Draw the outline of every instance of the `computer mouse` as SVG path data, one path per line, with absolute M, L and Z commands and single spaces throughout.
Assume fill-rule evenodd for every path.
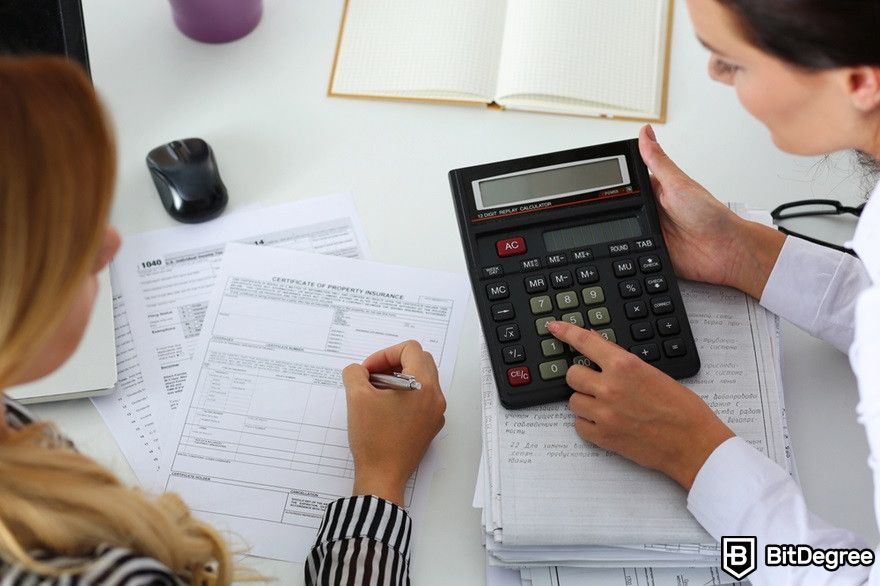
M 212 149 L 205 141 L 199 138 L 188 138 L 167 143 L 150 151 L 146 159 L 147 165 L 166 211 L 176 220 L 186 223 L 197 223 L 213 219 L 222 213 L 228 201 L 227 189 L 221 179 Z

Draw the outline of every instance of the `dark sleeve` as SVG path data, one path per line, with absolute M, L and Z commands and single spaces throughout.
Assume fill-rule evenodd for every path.
M 408 514 L 401 508 L 394 504 L 374 496 L 357 496 L 337 500 L 329 504 L 318 532 L 316 543 L 305 563 L 305 582 L 308 586 L 363 585 L 409 585 L 409 552 L 411 543 L 412 521 Z

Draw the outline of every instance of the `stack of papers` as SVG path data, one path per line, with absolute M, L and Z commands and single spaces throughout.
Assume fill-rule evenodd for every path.
M 198 516 L 242 541 L 235 545 L 253 555 L 297 562 L 306 559 L 328 502 L 351 494 L 354 471 L 347 433 L 346 401 L 341 369 L 380 349 L 414 338 L 436 358 L 442 387 L 449 390 L 470 288 L 465 276 L 368 262 L 369 248 L 350 196 L 338 195 L 231 214 L 206 224 L 172 228 L 128 238 L 112 266 L 119 377 L 116 394 L 93 400 L 142 484 L 151 490 L 178 492 Z M 428 489 L 439 462 L 432 448 L 407 486 L 405 506 L 423 518 Z
M 574 418 L 565 402 L 514 411 L 506 410 L 500 404 L 485 346 L 482 358 L 483 453 L 473 505 L 481 509 L 490 584 L 564 585 L 569 584 L 626 585 L 636 583 L 660 586 L 686 583 L 727 584 L 733 580 L 720 570 L 720 549 L 687 510 L 685 491 L 662 474 L 644 468 L 581 440 L 574 431 Z M 699 375 L 681 382 L 701 396 L 735 432 L 788 471 L 794 472 L 782 394 L 778 320 L 749 296 L 732 289 L 682 281 L 682 294 L 703 365 Z M 767 213 L 750 217 L 769 222 Z M 514 568 L 513 572 L 494 570 L 495 566 Z M 740 214 L 748 213 L 740 206 L 732 206 Z

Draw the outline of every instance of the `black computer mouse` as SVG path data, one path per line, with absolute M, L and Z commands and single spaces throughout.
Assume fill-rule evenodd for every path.
M 213 219 L 222 213 L 228 201 L 227 190 L 220 177 L 215 158 L 211 148 L 204 140 L 197 138 L 190 138 L 171 142 L 151 150 L 145 160 L 166 211 L 176 220 L 186 223 L 197 223 Z

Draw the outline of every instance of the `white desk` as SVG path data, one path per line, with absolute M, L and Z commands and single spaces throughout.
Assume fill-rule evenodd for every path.
M 94 80 L 115 120 L 119 150 L 119 177 L 113 221 L 124 235 L 171 225 L 145 168 L 144 157 L 150 148 L 178 137 L 201 136 L 213 145 L 234 209 L 258 201 L 264 205 L 346 190 L 353 192 L 376 257 L 380 261 L 452 271 L 465 271 L 445 172 L 461 166 L 633 137 L 639 126 L 631 123 L 495 111 L 479 108 L 333 99 L 325 96 L 343 0 L 266 0 L 264 21 L 249 37 L 230 45 L 208 46 L 188 40 L 174 28 L 166 1 L 83 0 Z M 815 195 L 855 200 L 857 181 L 847 180 L 848 166 L 838 162 L 820 165 L 777 152 L 764 129 L 740 108 L 731 89 L 713 84 L 705 75 L 707 56 L 695 40 L 682 1 L 677 6 L 672 59 L 669 123 L 656 129 L 669 154 L 720 198 L 770 208 L 784 201 Z M 788 412 L 804 489 L 812 508 L 831 522 L 858 531 L 876 543 L 865 437 L 855 420 L 856 388 L 845 356 L 787 326 L 784 349 Z M 426 533 L 413 564 L 415 584 L 483 584 L 483 555 L 479 539 L 479 514 L 470 507 L 479 453 L 477 320 L 473 312 L 463 336 L 447 417 L 450 434 L 442 448 L 447 466 L 433 483 L 429 516 L 415 520 Z M 99 416 L 87 400 L 37 407 L 39 415 L 58 421 L 80 446 L 132 482 L 133 475 Z M 302 565 L 259 561 L 254 565 L 288 585 L 301 582 Z

